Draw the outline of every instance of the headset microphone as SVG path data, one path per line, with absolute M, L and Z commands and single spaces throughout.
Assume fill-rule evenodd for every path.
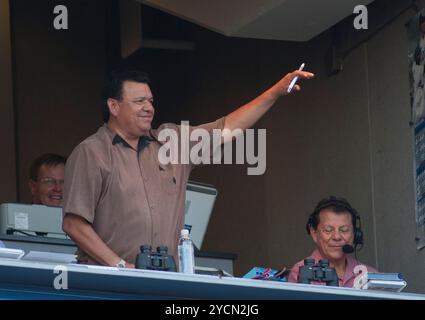
M 355 251 L 353 246 L 348 244 L 347 244 L 343 246 L 342 247 L 342 251 L 346 254 L 350 254 L 354 252 Z

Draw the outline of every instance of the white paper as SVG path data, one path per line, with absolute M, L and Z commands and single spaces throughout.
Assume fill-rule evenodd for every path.
M 24 230 L 28 230 L 29 226 L 29 224 L 28 213 L 15 212 L 15 229 Z

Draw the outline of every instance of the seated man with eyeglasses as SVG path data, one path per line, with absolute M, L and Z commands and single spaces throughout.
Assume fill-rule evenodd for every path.
M 57 154 L 43 154 L 34 161 L 30 168 L 30 175 L 29 186 L 31 191 L 33 204 L 41 204 L 49 206 L 62 206 L 64 175 L 64 171 L 66 159 L 62 156 Z
M 317 248 L 307 259 L 314 259 L 316 265 L 323 259 L 329 260 L 329 266 L 335 269 L 340 287 L 353 287 L 355 279 L 359 272 L 377 272 L 374 268 L 361 263 L 357 259 L 347 255 L 348 253 L 357 252 L 357 246 L 363 247 L 363 232 L 361 228 L 360 216 L 347 200 L 331 196 L 320 201 L 314 210 L 310 215 L 306 227 L 307 233 L 310 234 Z M 300 276 L 300 267 L 304 267 L 304 259 L 295 264 L 292 268 L 288 278 L 288 282 L 303 282 L 302 276 Z M 306 283 L 323 285 L 325 283 L 321 281 L 311 281 Z

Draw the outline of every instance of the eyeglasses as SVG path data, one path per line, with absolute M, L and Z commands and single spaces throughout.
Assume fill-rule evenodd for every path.
M 58 180 L 53 178 L 47 177 L 39 179 L 39 181 L 40 183 L 49 187 L 53 187 L 57 185 L 62 186 L 63 186 L 64 182 L 64 180 L 62 179 Z

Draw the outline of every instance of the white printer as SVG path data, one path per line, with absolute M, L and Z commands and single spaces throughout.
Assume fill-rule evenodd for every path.
M 10 203 L 5 203 L 0 205 L 0 233 L 18 235 L 37 236 L 41 236 L 64 239 L 70 239 L 62 230 L 62 208 L 41 205 Z

